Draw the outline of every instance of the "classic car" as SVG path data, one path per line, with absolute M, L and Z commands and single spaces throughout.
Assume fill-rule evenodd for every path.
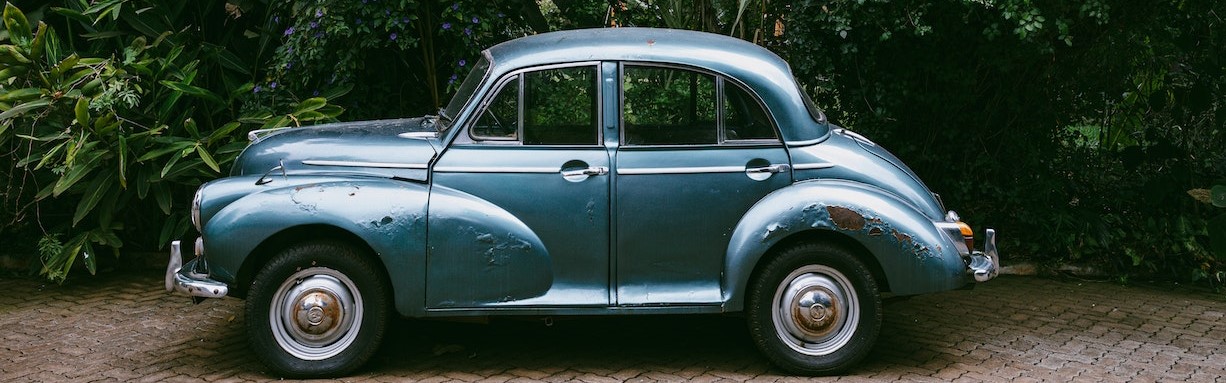
M 998 261 L 993 230 L 986 229 L 976 252 L 974 232 L 900 160 L 865 137 L 831 124 L 798 84 L 786 62 L 766 49 L 734 38 L 698 32 L 640 28 L 616 28 L 545 33 L 501 43 L 484 51 L 451 101 L 434 116 L 253 131 L 227 177 L 204 184 L 195 195 L 190 214 L 200 237 L 187 247 L 195 256 L 184 264 L 180 242 L 172 243 L 165 288 L 196 298 L 245 298 L 245 324 L 250 346 L 276 374 L 298 377 L 335 376 L 353 372 L 373 355 L 395 314 L 404 317 L 543 316 L 630 314 L 743 314 L 755 345 L 776 366 L 799 375 L 835 374 L 852 366 L 872 349 L 882 321 L 882 299 L 962 288 L 994 278 Z

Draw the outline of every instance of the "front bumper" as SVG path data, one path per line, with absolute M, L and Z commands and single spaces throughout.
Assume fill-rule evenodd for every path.
M 181 241 L 172 241 L 171 246 L 171 252 L 165 276 L 165 286 L 167 290 L 196 298 L 220 298 L 226 296 L 228 292 L 228 286 L 224 283 L 209 278 L 205 261 L 202 255 L 203 251 L 202 240 L 198 238 L 195 244 L 195 258 L 184 264 L 182 260 Z
M 996 236 L 995 229 L 986 229 L 984 251 L 973 251 L 970 255 L 967 264 L 967 273 L 973 276 L 976 282 L 985 282 L 994 278 L 998 275 L 999 262 L 999 257 L 996 245 Z

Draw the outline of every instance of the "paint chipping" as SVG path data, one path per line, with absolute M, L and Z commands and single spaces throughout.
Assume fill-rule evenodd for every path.
M 904 245 L 908 245 L 912 243 L 913 239 L 909 234 L 904 233 L 894 230 L 892 234 L 899 243 Z
M 879 227 L 871 227 L 868 233 L 871 236 L 879 236 L 883 235 L 884 231 Z
M 866 220 L 862 215 L 848 208 L 837 206 L 827 206 L 826 209 L 835 225 L 840 229 L 852 231 L 861 231 L 866 225 Z

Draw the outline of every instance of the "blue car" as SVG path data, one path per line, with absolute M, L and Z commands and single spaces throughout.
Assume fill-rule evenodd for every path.
M 787 63 L 770 51 L 738 39 L 706 33 L 660 29 L 620 28 L 546 33 L 505 42 L 485 50 L 451 101 L 434 116 L 255 131 L 227 177 L 204 184 L 196 193 L 191 214 L 200 237 L 186 247 L 195 257 L 184 262 L 181 243 L 172 243 L 165 287 L 196 299 L 228 297 L 244 298 L 248 343 L 271 369 L 287 377 L 343 376 L 362 366 L 376 351 L 392 317 L 452 317 L 743 313 L 755 345 L 779 368 L 799 375 L 839 374 L 863 358 L 873 346 L 882 321 L 882 298 L 960 289 L 996 277 L 998 261 L 993 230 L 985 229 L 977 252 L 974 231 L 897 158 L 865 137 L 831 124 L 799 86 Z

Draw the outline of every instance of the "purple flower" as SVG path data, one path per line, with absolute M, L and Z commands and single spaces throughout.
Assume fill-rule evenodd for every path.
M 393 32 L 394 33 L 391 33 L 389 37 L 391 41 L 395 41 L 397 38 L 397 33 Z
M 390 9 L 385 9 L 385 15 L 390 15 Z
M 411 21 L 409 17 L 405 17 L 401 19 L 402 23 L 408 24 Z
M 279 16 L 274 16 L 274 24 L 278 24 L 280 23 L 280 19 Z
M 471 20 L 473 24 L 479 24 L 479 20 L 478 18 L 474 16 Z
M 312 29 L 314 29 L 318 27 L 318 23 L 314 21 L 313 21 L 309 23 L 309 27 Z
M 448 85 L 454 84 L 457 81 L 458 77 L 456 74 L 452 74 L 449 79 Z
M 459 7 L 459 4 L 457 3 L 453 3 L 452 7 L 451 7 L 453 11 L 457 11 Z
M 277 87 L 277 83 L 274 81 L 269 84 L 270 89 L 276 89 Z
M 467 35 L 472 35 L 472 31 L 471 28 L 465 28 L 464 30 L 464 34 Z
M 315 16 L 318 18 L 323 16 L 323 14 L 322 9 L 320 9 L 316 11 Z
M 284 31 L 284 36 L 288 36 L 294 33 L 295 29 L 295 28 L 291 26 Z
M 312 95 L 315 96 L 319 96 L 320 92 L 317 89 L 313 91 Z
M 262 89 L 262 87 L 258 85 L 256 85 L 253 90 L 253 93 L 259 93 Z
M 448 30 L 451 28 L 451 24 L 448 22 L 444 22 L 441 27 L 442 27 L 443 30 Z
M 462 59 L 458 61 L 458 66 L 463 67 L 466 65 L 466 60 Z

